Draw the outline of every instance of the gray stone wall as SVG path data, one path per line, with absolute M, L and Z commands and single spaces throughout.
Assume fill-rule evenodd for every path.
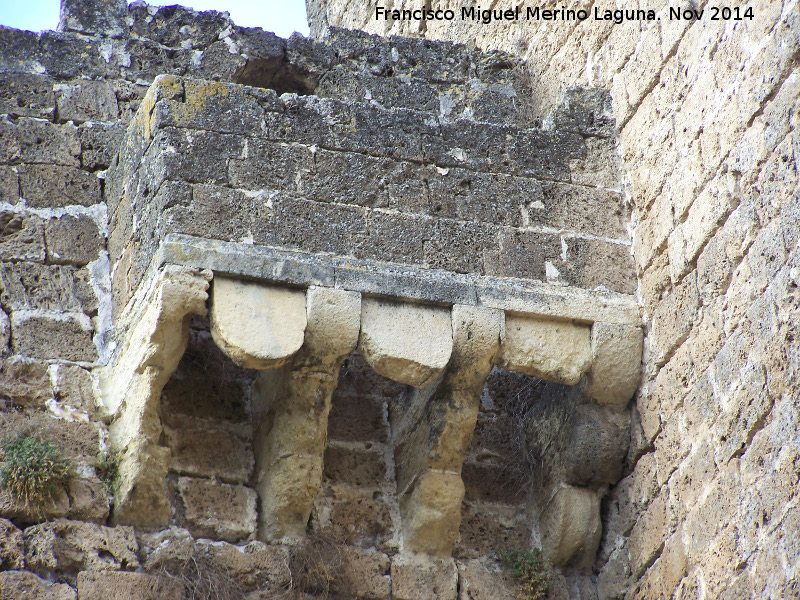
M 461 22 L 442 25 L 429 22 L 424 32 L 407 24 L 371 21 L 373 6 L 311 0 L 308 4 L 313 32 L 330 25 L 357 27 L 384 34 L 405 34 L 475 43 L 482 48 L 516 51 L 527 57 L 539 112 L 554 104 L 562 86 L 581 84 L 598 85 L 610 90 L 619 133 L 626 195 L 635 207 L 631 224 L 640 300 L 648 333 L 644 380 L 636 400 L 642 429 L 633 434 L 633 469 L 612 492 L 604 519 L 604 539 L 595 567 L 600 598 L 733 597 L 782 598 L 796 596 L 797 541 L 796 470 L 798 377 L 797 308 L 798 239 L 797 132 L 800 31 L 797 2 L 750 2 L 753 18 L 740 21 L 711 20 L 712 2 L 691 4 L 706 13 L 701 20 L 669 21 L 667 2 L 650 4 L 662 21 L 531 23 L 515 26 Z M 569 6 L 592 10 L 590 1 Z

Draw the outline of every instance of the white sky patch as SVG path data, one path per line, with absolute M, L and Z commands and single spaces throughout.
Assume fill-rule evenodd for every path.
M 223 2 L 219 0 L 153 0 L 147 3 L 154 6 L 166 6 L 180 4 L 200 11 L 213 10 L 229 12 L 234 22 L 238 25 L 246 27 L 260 27 L 287 39 L 295 30 L 308 37 L 309 33 L 304 0 L 261 0 L 257 3 L 250 0 L 227 0 Z M 55 29 L 58 23 L 60 0 L 0 0 L 0 25 L 35 31 Z

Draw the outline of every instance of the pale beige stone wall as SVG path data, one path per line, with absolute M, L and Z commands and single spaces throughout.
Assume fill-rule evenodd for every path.
M 483 25 L 465 22 L 387 25 L 373 20 L 375 1 L 365 7 L 345 0 L 308 0 L 308 11 L 314 33 L 330 24 L 385 34 L 421 35 L 521 53 L 529 62 L 533 109 L 543 113 L 565 85 L 594 85 L 611 89 L 619 132 L 625 190 L 635 208 L 632 227 L 643 319 L 646 326 L 645 376 L 635 400 L 643 429 L 634 434 L 630 473 L 613 491 L 604 514 L 603 539 L 595 566 L 600 598 L 793 597 L 797 595 L 800 513 L 797 507 L 800 410 L 800 351 L 798 347 L 800 264 L 800 195 L 798 191 L 800 10 L 797 0 L 748 2 L 753 20 L 712 22 L 709 3 L 694 4 L 706 12 L 699 21 L 669 21 L 666 2 L 650 3 L 662 21 L 614 23 L 599 21 Z M 591 9 L 593 3 L 582 0 L 569 7 Z M 460 8 L 461 3 L 448 0 L 438 6 Z

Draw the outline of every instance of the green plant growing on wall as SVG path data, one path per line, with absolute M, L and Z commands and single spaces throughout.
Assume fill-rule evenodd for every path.
M 547 595 L 551 579 L 550 568 L 538 549 L 528 550 L 515 550 L 499 552 L 499 556 L 503 564 L 514 574 L 518 581 L 518 587 L 517 600 L 543 600 Z
M 104 485 L 108 493 L 114 495 L 117 493 L 119 486 L 119 478 L 120 454 L 115 448 L 106 448 L 97 455 L 93 464 L 98 477 Z
M 64 456 L 60 448 L 48 440 L 26 434 L 21 434 L 3 439 L 2 444 L 4 458 L 0 471 L 0 482 L 4 488 L 8 489 L 11 495 L 29 507 L 36 506 L 41 507 L 53 499 L 60 485 L 66 484 L 72 475 L 71 463 Z

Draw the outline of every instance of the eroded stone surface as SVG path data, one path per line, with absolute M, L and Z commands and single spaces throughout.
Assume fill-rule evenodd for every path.
M 187 477 L 180 477 L 177 486 L 185 513 L 186 526 L 194 536 L 236 542 L 250 535 L 256 530 L 256 515 L 257 495 L 253 489 L 240 485 L 228 485 L 211 480 Z
M 514 315 L 506 313 L 506 334 L 499 365 L 505 368 L 559 383 L 575 385 L 591 366 L 590 327 L 583 325 L 575 325 L 568 321 L 548 320 Z
M 365 298 L 362 304 L 361 327 L 358 350 L 378 373 L 399 382 L 419 387 L 429 384 L 439 376 L 447 364 L 452 350 L 452 335 L 449 311 L 445 309 Z
M 593 562 L 602 531 L 599 507 L 600 498 L 597 492 L 586 489 L 568 486 L 559 487 L 540 516 L 542 543 L 542 549 L 546 558 L 556 566 L 574 566 L 585 567 Z
M 592 354 L 591 383 L 587 392 L 593 398 L 602 404 L 623 408 L 632 397 L 640 381 L 643 332 L 640 328 L 596 322 L 592 326 L 591 346 Z
M 398 554 L 393 557 L 391 567 L 392 587 L 393 597 L 397 600 L 456 600 L 457 595 L 458 573 L 455 563 L 452 558 L 437 558 L 420 555 L 410 555 Z
M 76 591 L 67 584 L 51 583 L 29 572 L 12 570 L 0 572 L 0 600 L 76 600 Z
M 259 369 L 274 368 L 286 363 L 302 345 L 306 323 L 306 295 L 300 291 L 247 282 L 217 276 L 213 284 L 210 318 L 212 335 L 216 343 L 240 366 Z
M 126 570 L 136 569 L 139 565 L 137 554 L 138 547 L 132 527 L 117 526 L 112 528 L 94 524 L 59 519 L 55 521 L 30 527 L 24 531 L 27 568 L 43 576 L 48 576 L 54 572 L 60 578 L 74 584 L 77 573 L 81 571 Z

